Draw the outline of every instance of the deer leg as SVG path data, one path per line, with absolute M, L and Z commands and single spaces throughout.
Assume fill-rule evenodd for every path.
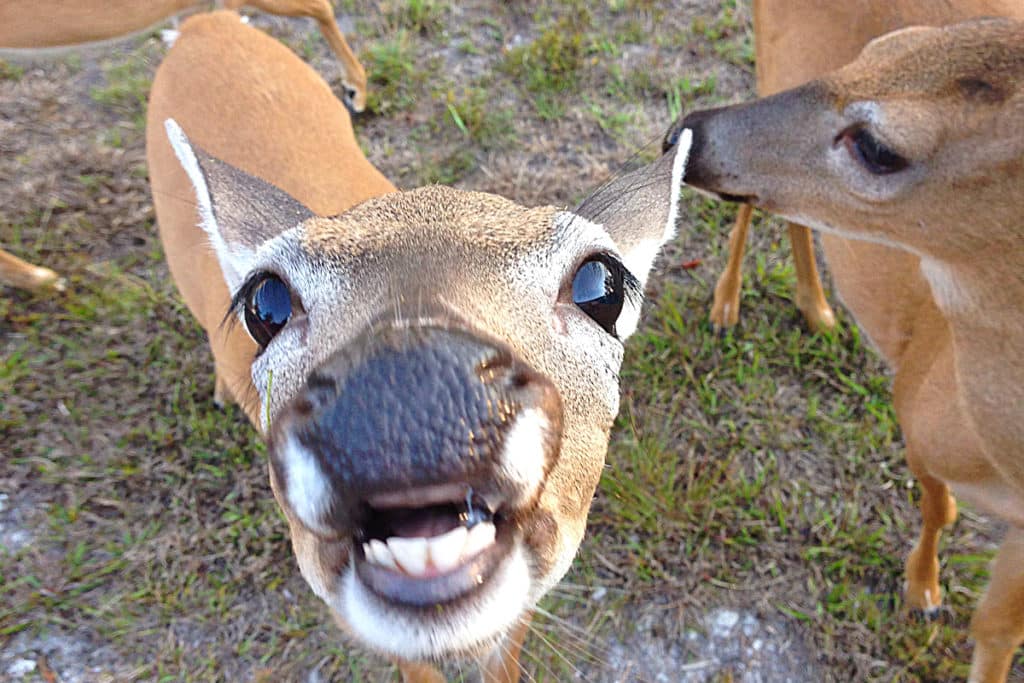
M 433 665 L 422 663 L 400 663 L 398 666 L 402 679 L 403 683 L 445 683 L 444 676 Z
M 234 398 L 226 380 L 225 380 L 223 371 L 219 368 L 215 368 L 215 386 L 213 400 L 216 406 L 221 409 L 225 408 L 230 404 L 234 402 Z
M 346 90 L 346 98 L 348 105 L 358 113 L 365 108 L 366 84 L 366 75 L 363 67 L 347 43 L 337 24 L 332 6 L 328 0 L 225 0 L 226 9 L 236 9 L 244 5 L 250 6 L 275 15 L 310 17 L 316 20 L 323 36 L 341 63 L 343 71 L 342 80 Z
M 749 204 L 740 206 L 735 223 L 729 237 L 729 258 L 725 269 L 720 276 L 716 284 L 713 301 L 709 317 L 712 324 L 716 329 L 734 326 L 738 321 L 739 302 L 742 283 L 742 262 L 753 209 Z
M 802 313 L 810 329 L 815 332 L 829 330 L 835 326 L 835 316 L 825 297 L 815 259 L 813 239 L 810 229 L 790 222 L 788 227 L 797 278 L 796 297 L 797 307 Z
M 522 617 L 519 624 L 512 630 L 501 647 L 492 652 L 481 665 L 482 683 L 516 683 L 520 682 L 521 670 L 519 660 L 522 647 L 533 614 L 527 614 Z
M 33 265 L 5 251 L 0 248 L 0 282 L 22 289 L 34 291 L 50 288 L 60 291 L 64 291 L 64 282 L 57 273 L 47 268 Z
M 1024 641 L 1024 528 L 1014 526 L 1010 528 L 997 554 L 988 588 L 972 619 L 971 634 L 975 642 L 969 683 L 1001 683 L 1006 680 L 1015 651 Z
M 922 529 L 917 543 L 909 555 L 905 565 L 906 588 L 905 599 L 912 608 L 923 610 L 926 614 L 933 613 L 941 604 L 941 590 L 939 583 L 938 543 L 943 527 L 950 525 L 956 519 L 957 509 L 955 501 L 946 485 L 942 482 L 929 475 L 918 476 L 922 493 L 920 503 L 920 509 L 922 517 Z

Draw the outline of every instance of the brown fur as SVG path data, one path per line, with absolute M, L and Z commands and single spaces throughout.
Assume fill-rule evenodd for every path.
M 159 168 L 153 187 L 154 204 L 158 215 L 195 215 L 194 193 L 163 132 L 163 120 L 173 115 L 192 135 L 196 144 L 213 155 L 256 176 L 277 179 L 280 187 L 319 215 L 333 215 L 369 198 L 395 189 L 363 156 L 354 138 L 348 114 L 325 82 L 309 69 L 298 74 L 306 79 L 295 83 L 292 65 L 298 59 L 282 44 L 255 30 L 251 38 L 270 58 L 265 66 L 250 63 L 237 51 L 220 51 L 217 40 L 226 40 L 239 26 L 238 16 L 230 11 L 190 18 L 182 26 L 181 44 L 175 46 L 175 59 L 165 61 L 156 74 L 160 84 L 151 91 L 147 123 L 147 158 L 150 168 Z M 220 325 L 228 309 L 229 295 L 204 233 L 197 227 L 188 232 L 166 231 L 164 220 L 159 224 L 171 271 L 193 313 L 210 335 L 215 357 L 221 401 L 237 400 L 252 421 L 258 422 L 258 406 L 248 370 L 256 348 L 243 329 Z M 199 71 L 206 73 L 203 82 L 187 76 Z M 233 87 L 238 78 L 247 84 L 246 89 Z M 278 115 L 279 110 L 290 111 L 287 120 Z M 268 139 L 283 141 L 277 145 L 266 145 Z M 335 163 L 338 158 L 348 159 L 346 166 Z M 242 117 L 219 112 L 246 112 Z M 206 68 L 211 63 L 219 64 L 216 70 Z

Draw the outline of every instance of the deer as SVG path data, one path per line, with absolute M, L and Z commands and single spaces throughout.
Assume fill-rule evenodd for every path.
M 891 31 L 912 25 L 943 25 L 983 16 L 1021 17 L 1024 10 L 1018 0 L 960 0 L 937 2 L 930 0 L 903 0 L 896 2 L 881 0 L 858 0 L 840 3 L 824 3 L 817 0 L 753 0 L 757 91 L 760 96 L 767 96 L 823 75 L 852 61 L 867 42 Z M 790 221 L 787 226 L 796 277 L 795 303 L 810 330 L 816 332 L 831 330 L 836 324 L 835 315 L 825 295 L 817 267 L 813 240 L 809 228 Z M 735 326 L 739 319 L 743 256 L 754 207 L 741 205 L 729 236 L 727 264 L 716 282 L 709 319 L 715 329 L 722 330 Z M 827 260 L 830 250 L 823 244 Z M 858 249 L 871 249 L 863 244 Z
M 821 232 L 837 288 L 860 327 L 871 337 L 894 372 L 894 405 L 905 440 L 908 465 L 921 487 L 922 531 L 905 564 L 907 605 L 933 613 L 941 604 L 937 550 L 941 531 L 957 518 L 955 495 L 1009 525 L 994 561 L 987 590 L 972 616 L 970 630 L 974 643 L 970 681 L 977 683 L 1004 681 L 1024 634 L 1024 432 L 1020 409 L 1024 395 L 1024 352 L 1019 342 L 1024 331 L 1024 122 L 1024 20 L 1003 17 L 970 20 L 945 27 L 908 27 L 872 40 L 852 63 L 806 83 L 751 103 L 687 114 L 669 130 L 664 144 L 670 150 L 680 130 L 692 134 L 692 144 L 684 178 L 688 185 L 718 198 L 745 202 Z
M 146 29 L 179 14 L 209 5 L 208 0 L 78 0 L 71 2 L 60 0 L 4 0 L 0 5 L 0 50 L 16 50 L 50 48 L 83 44 L 113 39 Z M 309 17 L 315 19 L 323 36 L 341 63 L 343 100 L 353 113 L 365 110 L 367 79 L 364 68 L 347 43 L 338 26 L 329 0 L 222 0 L 223 7 L 234 10 L 247 5 L 275 15 Z M 65 280 L 52 269 L 31 264 L 0 248 L 0 283 L 30 291 L 65 290 Z
M 442 682 L 438 663 L 475 659 L 487 683 L 519 681 L 519 653 L 534 606 L 566 573 L 580 544 L 619 403 L 618 375 L 625 341 L 637 327 L 644 284 L 660 246 L 674 234 L 687 144 L 599 187 L 573 211 L 549 206 L 527 208 L 495 195 L 434 185 L 400 192 L 365 158 L 355 139 L 348 113 L 314 71 L 274 39 L 223 12 L 189 18 L 155 75 L 147 112 L 147 156 L 156 217 L 172 277 L 187 305 L 207 333 L 214 360 L 216 403 L 236 402 L 268 443 L 270 488 L 285 516 L 300 573 L 352 641 L 395 662 L 407 683 Z M 198 68 L 211 62 L 222 66 L 217 72 Z
M 199 10 L 212 5 L 211 0 L 77 0 L 71 3 L 64 0 L 6 0 L 0 6 L 0 49 L 52 48 L 105 41 L 141 31 L 186 12 Z M 281 16 L 313 18 L 316 22 L 322 35 L 340 62 L 342 71 L 343 100 L 355 113 L 365 110 L 367 81 L 365 70 L 338 27 L 330 0 L 217 0 L 224 9 L 237 10 L 244 6 Z

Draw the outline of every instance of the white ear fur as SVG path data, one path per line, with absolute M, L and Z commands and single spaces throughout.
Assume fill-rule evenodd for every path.
M 193 186 L 196 196 L 200 219 L 199 226 L 207 233 L 221 268 L 222 273 L 229 290 L 233 294 L 240 287 L 253 260 L 253 254 L 251 250 L 239 245 L 234 248 L 229 247 L 215 219 L 212 200 L 205 177 L 202 172 L 196 155 L 188 139 L 177 122 L 170 118 L 165 121 L 165 128 L 170 144 Z
M 672 186 L 669 213 L 662 242 L 662 244 L 675 237 L 681 194 L 681 189 L 688 159 L 692 144 L 693 134 L 691 129 L 686 128 L 681 131 L 676 147 L 677 151 L 673 160 L 672 173 Z
M 686 165 L 692 144 L 692 130 L 684 129 L 680 135 L 672 162 L 671 177 L 671 187 L 667 219 L 661 237 L 643 239 L 631 246 L 623 249 L 623 262 L 643 286 L 662 247 L 676 235 L 676 225 L 679 213 L 679 205 Z

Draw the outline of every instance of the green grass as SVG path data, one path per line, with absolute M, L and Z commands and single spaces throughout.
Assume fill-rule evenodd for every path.
M 346 642 L 298 574 L 284 523 L 268 487 L 265 450 L 237 410 L 217 411 L 207 342 L 169 280 L 154 224 L 144 166 L 144 97 L 160 52 L 147 41 L 122 54 L 77 54 L 0 79 L 0 106 L 16 123 L 0 161 L 0 200 L 0 228 L 6 249 L 59 270 L 70 282 L 66 295 L 33 295 L 0 290 L 0 492 L 7 495 L 0 526 L 31 532 L 32 543 L 0 554 L 0 650 L 37 653 L 49 637 L 84 642 L 87 656 L 107 650 L 103 671 L 124 679 L 304 681 L 315 668 L 324 680 L 394 681 L 393 668 Z M 834 334 L 808 335 L 792 303 L 794 275 L 780 224 L 758 221 L 746 261 L 740 325 L 726 334 L 712 333 L 706 316 L 713 284 L 721 266 L 734 208 L 687 195 L 680 235 L 651 279 L 644 325 L 627 346 L 621 409 L 579 558 L 564 582 L 544 600 L 523 657 L 531 681 L 595 680 L 609 642 L 651 637 L 678 644 L 707 611 L 724 606 L 758 613 L 807 649 L 826 681 L 930 681 L 963 678 L 970 658 L 966 624 L 984 588 L 996 533 L 990 523 L 967 510 L 942 542 L 942 580 L 948 612 L 932 623 L 908 615 L 900 595 L 902 561 L 919 527 L 915 489 L 905 465 L 885 369 L 844 313 Z M 360 143 L 374 164 L 403 188 L 433 181 L 504 193 L 524 203 L 567 206 L 645 146 L 680 112 L 752 93 L 749 4 L 707 2 L 684 14 L 646 0 L 587 3 L 546 1 L 481 9 L 427 1 L 402 5 L 343 3 L 362 28 L 351 38 L 370 74 L 370 117 L 354 119 Z M 306 21 L 299 52 L 334 74 L 327 49 Z M 60 78 L 61 107 L 46 86 Z M 709 680 L 732 680 L 728 667 Z M 445 28 L 457 11 L 462 27 Z
M 572 90 L 589 50 L 585 33 L 591 21 L 589 10 L 580 6 L 559 19 L 529 44 L 509 50 L 502 65 L 502 70 L 531 93 L 538 115 L 543 119 L 556 119 L 564 113 L 564 100 Z
M 145 124 L 145 108 L 151 83 L 150 68 L 146 62 L 135 57 L 108 63 L 103 68 L 105 83 L 92 89 L 90 94 L 93 100 L 99 104 L 122 113 L 133 112 L 132 118 L 135 128 L 141 131 Z
M 385 13 L 389 23 L 393 28 L 410 30 L 423 36 L 430 36 L 441 31 L 445 25 L 445 16 L 448 8 L 447 3 L 437 0 L 405 0 L 407 1 L 393 3 L 385 9 Z
M 16 82 L 20 80 L 24 74 L 24 67 L 7 61 L 0 58 L 0 81 L 12 81 Z
M 386 115 L 409 108 L 415 103 L 413 88 L 417 80 L 417 73 L 415 69 L 411 42 L 407 32 L 401 31 L 394 36 L 372 43 L 364 52 L 362 56 L 369 78 L 369 89 L 367 101 L 367 109 L 376 114 Z

